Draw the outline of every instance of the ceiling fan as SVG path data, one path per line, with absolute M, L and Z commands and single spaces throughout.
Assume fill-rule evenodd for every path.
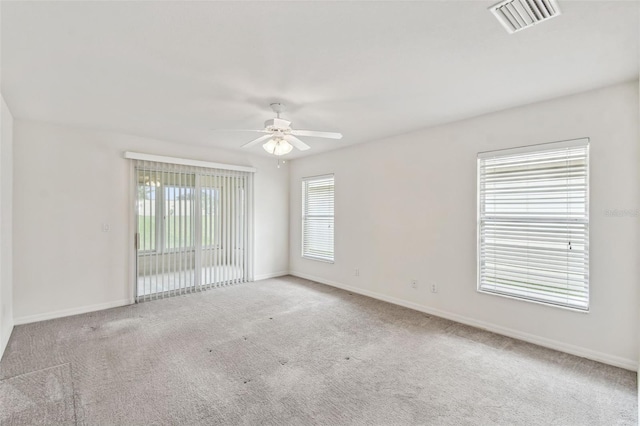
M 261 130 L 245 130 L 247 131 L 267 133 L 243 145 L 242 148 L 249 148 L 265 141 L 263 148 L 271 154 L 279 156 L 287 154 L 292 151 L 293 147 L 303 151 L 311 148 L 296 136 L 316 137 L 334 139 L 342 139 L 342 133 L 305 130 L 295 130 L 291 128 L 291 122 L 280 118 L 280 114 L 285 111 L 285 106 L 280 103 L 273 103 L 269 105 L 276 114 L 276 118 L 265 121 L 265 128 Z

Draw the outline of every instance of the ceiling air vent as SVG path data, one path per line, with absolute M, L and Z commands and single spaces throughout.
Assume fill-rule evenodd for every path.
M 561 13 L 556 0 L 506 0 L 495 5 L 490 8 L 491 11 L 505 28 L 510 33 L 514 33 L 530 27 L 539 23 L 560 15 Z

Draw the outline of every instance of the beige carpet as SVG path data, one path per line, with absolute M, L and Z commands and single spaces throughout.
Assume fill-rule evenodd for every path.
M 5 380 L 0 381 L 0 425 L 30 425 L 36 423 L 52 425 L 76 425 L 73 389 L 70 366 L 69 363 L 19 375 Z
M 3 424 L 54 424 L 72 422 L 90 425 L 330 424 L 527 425 L 637 425 L 637 393 L 634 373 L 543 348 L 297 278 L 285 277 L 72 317 L 16 327 L 0 367 L 0 396 Z

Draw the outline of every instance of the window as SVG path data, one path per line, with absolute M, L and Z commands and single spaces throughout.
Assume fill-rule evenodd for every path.
M 206 249 L 212 249 L 221 246 L 222 229 L 219 227 L 222 222 L 223 210 L 223 203 L 225 212 L 230 202 L 223 195 L 223 188 L 232 193 L 238 195 L 237 199 L 240 200 L 239 196 L 243 190 L 243 184 L 233 184 L 229 181 L 222 178 L 210 175 L 199 175 L 200 196 L 200 202 L 201 232 L 202 236 L 201 241 L 202 247 Z M 238 211 L 234 209 L 234 213 L 243 214 L 241 210 L 244 206 L 244 198 L 242 203 L 239 202 Z
M 152 252 L 156 250 L 156 229 L 155 210 L 157 203 L 157 193 L 155 183 L 152 183 L 147 180 L 138 181 L 138 224 L 138 234 L 142 236 L 140 243 L 140 251 L 147 252 Z
M 194 208 L 193 186 L 179 185 L 172 184 L 164 186 L 163 200 L 164 208 L 164 215 L 161 219 L 164 223 L 164 238 L 166 250 L 175 250 L 193 247 L 194 223 L 192 219 L 195 215 L 193 210 Z
M 201 188 L 201 197 L 202 237 L 202 248 L 213 248 L 220 245 L 220 232 L 217 231 L 217 224 L 220 220 L 220 188 Z
M 478 291 L 587 311 L 589 307 L 589 284 L 588 147 L 588 139 L 577 140 L 478 154 Z
M 141 237 L 140 250 L 144 252 L 154 252 L 159 251 L 168 252 L 183 249 L 194 249 L 196 205 L 197 192 L 195 188 L 196 175 L 142 170 L 138 172 L 138 231 Z M 199 175 L 199 182 L 201 198 L 199 203 L 201 211 L 201 243 L 203 248 L 211 248 L 220 247 L 221 233 L 219 228 L 221 220 L 221 205 L 225 200 L 221 200 L 221 186 L 231 185 L 218 176 Z M 234 213 L 242 217 L 244 206 L 244 190 L 240 185 L 236 190 Z M 156 248 L 156 241 L 163 241 L 162 249 Z M 156 216 L 155 211 L 164 212 Z M 227 204 L 231 204 L 231 200 L 227 200 Z
M 334 175 L 304 178 L 302 182 L 302 257 L 315 260 L 334 262 Z

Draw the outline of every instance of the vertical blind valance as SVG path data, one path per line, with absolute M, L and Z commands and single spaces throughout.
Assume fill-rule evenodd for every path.
M 543 145 L 513 152 L 498 152 L 482 154 L 478 159 L 478 253 L 478 287 L 480 291 L 505 295 L 550 304 L 585 310 L 589 308 L 589 260 L 588 139 Z
M 302 182 L 302 257 L 330 262 L 334 262 L 334 175 L 329 175 L 305 178 Z

